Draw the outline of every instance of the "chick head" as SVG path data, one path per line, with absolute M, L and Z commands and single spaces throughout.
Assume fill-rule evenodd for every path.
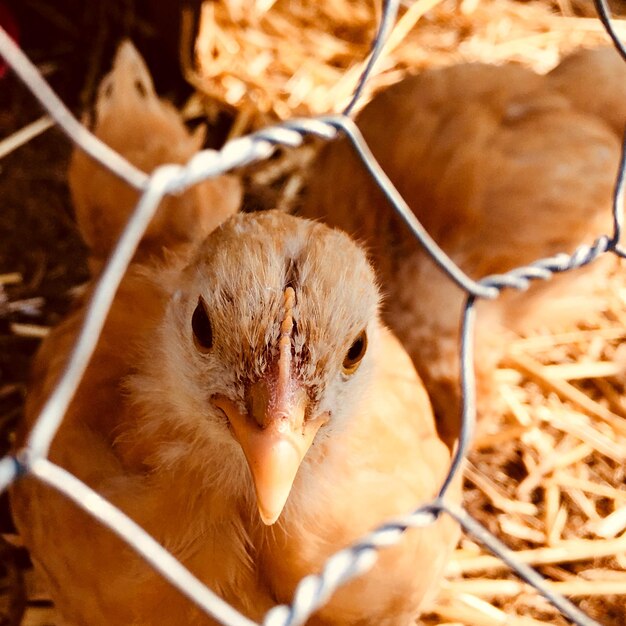
M 379 296 L 373 272 L 364 252 L 345 234 L 320 224 L 274 211 L 235 215 L 206 238 L 189 264 L 176 279 L 177 288 L 172 294 L 159 330 L 160 357 L 152 357 L 152 385 L 167 408 L 162 419 L 175 420 L 177 429 L 210 446 L 220 445 L 222 474 L 232 478 L 247 461 L 261 518 L 266 525 L 275 523 L 282 511 L 304 456 L 315 457 L 316 445 L 346 423 L 365 393 L 372 375 L 379 330 Z

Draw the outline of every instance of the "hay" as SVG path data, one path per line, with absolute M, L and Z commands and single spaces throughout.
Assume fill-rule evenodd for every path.
M 4 157 L 47 130 L 54 126 L 54 122 L 47 114 L 36 120 L 8 137 L 0 141 L 0 160 Z
M 623 624 L 626 611 L 626 489 L 624 485 L 624 460 L 626 453 L 625 393 L 626 389 L 625 333 L 626 279 L 622 262 L 595 295 L 604 304 L 602 313 L 594 320 L 585 320 L 563 334 L 539 333 L 512 343 L 495 377 L 501 408 L 481 421 L 466 471 L 465 503 L 470 513 L 514 550 L 519 561 L 537 567 L 549 581 L 549 587 L 573 599 L 594 618 L 607 625 Z M 448 581 L 425 624 L 438 624 L 456 614 L 461 624 L 564 624 L 565 620 L 543 602 L 531 588 L 517 580 L 497 558 L 486 553 L 472 542 L 464 539 L 448 568 Z M 507 619 L 489 613 L 490 607 L 503 612 Z M 480 603 L 467 608 L 468 599 Z
M 238 133 L 274 120 L 300 115 L 313 115 L 339 111 L 347 104 L 362 70 L 376 26 L 380 8 L 368 0 L 336 0 L 318 3 L 307 0 L 231 0 L 227 2 L 204 2 L 195 49 L 196 59 L 187 75 L 203 96 L 204 106 L 210 109 L 217 103 L 237 111 L 242 121 Z M 575 9 L 568 3 L 564 13 L 543 2 L 520 3 L 508 0 L 417 0 L 404 7 L 371 79 L 361 105 L 377 90 L 398 80 L 407 72 L 468 61 L 482 61 L 492 63 L 517 62 L 544 73 L 555 66 L 562 55 L 581 46 L 594 46 L 608 41 L 599 21 L 589 17 L 571 17 Z M 618 30 L 626 35 L 626 26 L 619 24 Z
M 380 13 L 380 3 L 369 0 L 336 0 L 318 3 L 307 0 L 225 0 L 218 2 L 204 0 L 195 45 L 191 45 L 192 20 L 188 13 L 183 21 L 182 56 L 185 75 L 196 90 L 183 111 L 188 118 L 203 116 L 214 122 L 225 109 L 234 117 L 228 138 L 239 136 L 285 118 L 339 112 L 346 106 L 365 65 Z M 512 0 L 418 0 L 404 3 L 395 26 L 355 111 L 364 106 L 375 92 L 401 79 L 407 73 L 464 62 L 519 63 L 542 73 L 552 69 L 563 55 L 582 46 L 592 47 L 609 41 L 599 21 L 589 13 L 589 3 L 584 0 L 560 0 L 558 8 L 547 1 L 519 2 Z M 253 208 L 279 208 L 289 211 L 294 207 L 303 182 L 300 174 L 316 152 L 307 145 L 297 151 L 281 152 L 275 160 L 253 166 L 242 173 Z M 626 22 L 616 22 L 617 31 L 626 37 Z M 194 58 L 188 58 L 188 51 L 194 47 Z

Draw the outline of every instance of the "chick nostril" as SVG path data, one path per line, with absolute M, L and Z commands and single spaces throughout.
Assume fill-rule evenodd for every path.
M 228 425 L 230 428 L 230 421 L 226 412 L 224 409 L 214 402 L 211 402 L 211 403 L 215 409 L 216 408 L 220 416 Z

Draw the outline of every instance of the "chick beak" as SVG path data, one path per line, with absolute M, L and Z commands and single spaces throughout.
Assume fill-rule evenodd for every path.
M 319 429 L 326 421 L 325 415 L 313 420 L 304 420 L 309 398 L 303 389 L 294 385 L 289 389 L 277 394 L 273 382 L 262 379 L 249 388 L 247 395 L 248 412 L 243 414 L 235 403 L 223 396 L 215 396 L 212 402 L 225 413 L 230 423 L 233 435 L 241 446 L 251 472 L 255 488 L 258 508 L 262 521 L 267 525 L 274 524 L 282 512 L 300 465 Z

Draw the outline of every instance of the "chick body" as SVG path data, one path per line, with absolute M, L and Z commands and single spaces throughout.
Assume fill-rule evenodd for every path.
M 391 517 L 403 514 L 435 496 L 448 468 L 449 452 L 436 433 L 428 399 L 405 351 L 378 319 L 378 298 L 371 270 L 362 251 L 341 232 L 276 212 L 234 216 L 197 247 L 180 248 L 166 260 L 133 265 L 121 285 L 90 366 L 50 450 L 50 458 L 91 486 L 137 521 L 205 583 L 241 611 L 257 621 L 275 602 L 288 602 L 300 577 L 320 570 L 325 558 Z M 108 624 L 187 625 L 213 624 L 110 532 L 64 498 L 28 476 L 12 489 L 12 507 L 21 534 L 48 580 L 55 604 L 71 626 Z M 277 523 L 269 527 L 260 522 L 248 467 L 224 417 L 210 402 L 216 391 L 244 403 L 242 380 L 262 372 L 271 362 L 280 328 L 282 294 L 288 282 L 296 296 L 293 370 L 307 388 L 312 413 L 329 410 L 331 418 L 318 433 L 299 470 L 286 505 Z M 309 623 L 313 624 L 409 624 L 433 592 L 459 532 L 451 520 L 444 517 L 428 528 L 409 531 L 397 547 L 382 551 L 374 569 L 343 587 Z M 48 335 L 37 357 L 20 442 L 28 431 L 63 368 L 83 317 L 87 293 L 74 313 Z M 207 300 L 215 341 L 208 357 L 195 350 L 190 322 L 199 294 Z M 368 347 L 359 369 L 347 379 L 340 364 L 356 332 L 367 327 Z M 450 495 L 458 498 L 458 484 Z

